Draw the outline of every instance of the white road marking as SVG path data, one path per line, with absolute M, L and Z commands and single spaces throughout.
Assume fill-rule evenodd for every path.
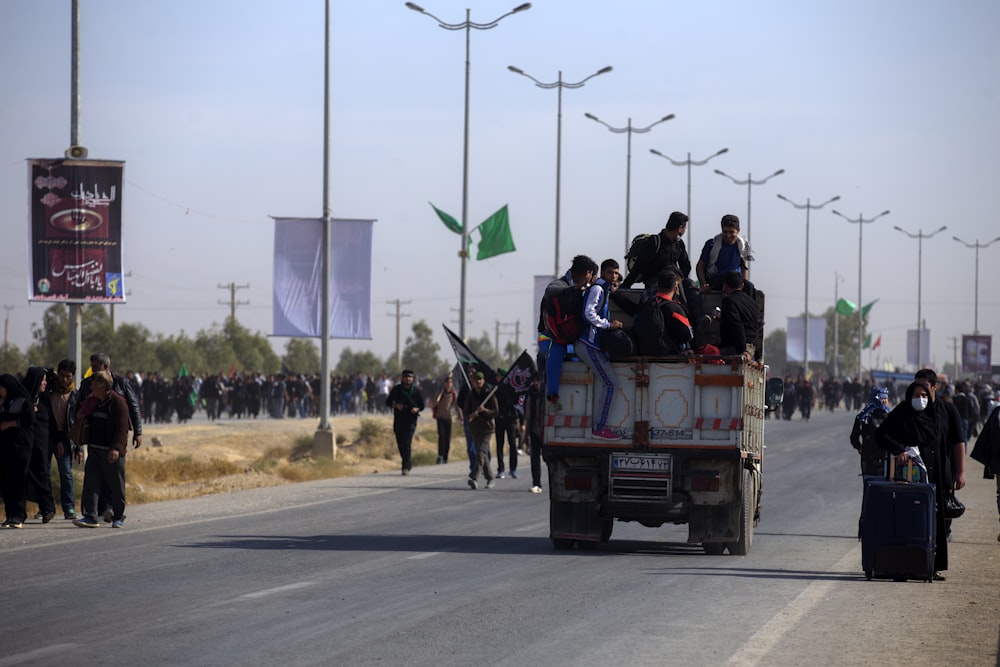
M 238 599 L 255 599 L 290 591 L 304 588 L 315 585 L 318 582 L 305 581 L 262 590 L 238 596 Z
M 5 667 L 9 665 L 19 665 L 44 658 L 75 649 L 79 645 L 72 643 L 64 643 L 62 644 L 53 644 L 22 653 L 6 656 L 0 659 L 0 667 Z
M 745 645 L 724 664 L 731 666 L 748 667 L 759 665 L 785 635 L 792 631 L 798 622 L 825 598 L 828 594 L 839 582 L 831 580 L 813 582 L 807 587 L 747 641 Z M 831 572 L 839 573 L 856 569 L 860 559 L 860 545 L 856 545 L 831 568 Z

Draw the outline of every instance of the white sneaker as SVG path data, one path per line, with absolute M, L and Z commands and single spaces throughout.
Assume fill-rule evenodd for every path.
M 529 489 L 531 493 L 541 493 L 543 489 L 539 486 L 533 486 Z

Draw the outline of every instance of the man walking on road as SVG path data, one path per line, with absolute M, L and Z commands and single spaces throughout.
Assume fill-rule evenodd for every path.
M 414 383 L 414 374 L 412 370 L 404 370 L 401 376 L 401 383 L 394 386 L 386 400 L 387 407 L 392 407 L 394 416 L 393 429 L 402 461 L 402 475 L 408 475 L 412 467 L 411 458 L 411 452 L 412 442 L 420 412 L 424 407 L 425 402 L 422 394 Z

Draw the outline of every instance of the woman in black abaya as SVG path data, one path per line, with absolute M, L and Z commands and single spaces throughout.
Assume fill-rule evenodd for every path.
M 945 428 L 938 421 L 930 387 L 921 380 L 910 384 L 906 390 L 905 399 L 892 410 L 875 433 L 876 440 L 881 447 L 896 457 L 896 467 L 906 464 L 910 457 L 905 450 L 910 447 L 916 447 L 927 469 L 928 481 L 935 485 L 936 517 L 935 580 L 944 580 L 939 573 L 948 569 L 947 534 L 943 512 L 943 493 L 950 478 L 944 466 Z

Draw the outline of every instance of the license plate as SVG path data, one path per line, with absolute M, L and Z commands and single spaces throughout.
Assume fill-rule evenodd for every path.
M 652 455 L 632 454 L 612 454 L 611 463 L 611 467 L 612 471 L 639 471 L 662 472 L 670 473 L 671 468 L 671 456 L 668 454 Z

